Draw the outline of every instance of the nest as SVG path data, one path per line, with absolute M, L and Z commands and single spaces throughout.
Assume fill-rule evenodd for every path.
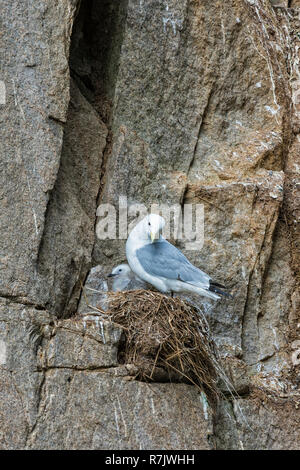
M 209 328 L 204 317 L 198 309 L 178 298 L 173 298 L 159 293 L 146 290 L 138 290 L 122 292 L 108 292 L 108 308 L 105 313 L 110 316 L 112 321 L 120 325 L 124 330 L 124 337 L 119 352 L 119 362 L 135 365 L 137 372 L 136 377 L 141 380 L 148 381 L 181 381 L 193 384 L 205 393 L 210 404 L 214 410 L 219 398 L 219 394 L 217 386 L 218 377 L 216 365 L 215 347 L 209 332 Z

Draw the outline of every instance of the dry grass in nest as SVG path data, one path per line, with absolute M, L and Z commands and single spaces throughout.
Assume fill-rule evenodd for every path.
M 138 369 L 137 378 L 147 381 L 158 381 L 164 374 L 171 381 L 183 381 L 193 384 L 205 393 L 210 404 L 214 409 L 217 403 L 219 395 L 217 385 L 218 376 L 215 365 L 216 364 L 214 347 L 205 318 L 201 316 L 196 308 L 178 298 L 172 298 L 157 292 L 140 290 L 136 291 L 116 292 L 108 292 L 108 308 L 105 313 L 109 315 L 113 321 L 124 328 L 124 340 L 120 353 L 121 362 L 134 364 Z

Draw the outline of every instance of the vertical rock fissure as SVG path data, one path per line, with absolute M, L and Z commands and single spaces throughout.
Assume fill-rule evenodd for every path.
M 59 317 L 69 317 L 76 312 L 81 293 L 81 286 L 90 268 L 95 237 L 96 208 L 103 184 L 106 162 L 109 157 L 111 137 L 110 124 L 115 85 L 118 68 L 121 44 L 126 15 L 127 0 L 116 2 L 108 0 L 101 2 L 82 1 L 74 23 L 70 48 L 70 99 L 67 120 L 64 129 L 64 136 L 59 171 L 48 205 L 44 233 L 39 253 L 38 272 L 43 281 L 47 279 L 47 290 L 44 282 L 41 283 L 40 295 L 47 308 Z
M 111 112 L 115 89 L 116 79 L 118 74 L 119 60 L 126 17 L 128 0 L 122 0 L 118 2 L 111 0 L 104 0 L 100 2 L 83 0 L 74 25 L 72 36 L 70 51 L 70 74 L 83 95 L 89 102 L 97 112 L 104 123 L 109 126 L 111 119 Z
M 102 192 L 106 175 L 106 167 L 111 153 L 112 141 L 112 134 L 111 123 L 116 81 L 118 73 L 120 55 L 127 12 L 128 0 L 117 2 L 107 0 L 102 2 L 82 2 L 77 21 L 74 26 L 71 45 L 70 64 L 70 75 L 83 95 L 95 110 L 107 128 L 106 143 L 102 153 L 102 162 L 99 177 L 99 182 L 96 200 L 97 206 L 101 198 Z M 78 307 L 82 294 L 81 288 L 76 307 Z M 88 273 L 87 269 L 81 286 L 85 283 Z M 95 233 L 97 218 L 95 213 L 94 222 L 94 233 Z M 98 43 L 102 47 L 97 47 Z

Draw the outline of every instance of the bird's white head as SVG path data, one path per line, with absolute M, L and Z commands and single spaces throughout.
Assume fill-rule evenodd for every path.
M 162 231 L 165 225 L 165 221 L 164 218 L 156 214 L 149 214 L 149 215 L 145 217 L 142 221 L 143 225 L 143 228 L 147 234 L 148 239 L 153 243 L 153 242 L 157 240 L 161 237 Z
M 107 276 L 110 277 L 117 278 L 115 277 L 121 278 L 129 277 L 132 271 L 128 264 L 121 264 L 113 268 L 112 272 Z

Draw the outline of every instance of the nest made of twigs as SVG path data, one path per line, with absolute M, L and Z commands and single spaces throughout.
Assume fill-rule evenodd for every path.
M 138 290 L 122 292 L 108 292 L 108 307 L 105 313 L 109 315 L 112 321 L 123 327 L 124 331 L 124 339 L 119 351 L 119 361 L 128 364 L 134 364 L 138 370 L 137 378 L 147 381 L 163 381 L 163 376 L 168 377 L 170 381 L 183 381 L 193 384 L 206 394 L 208 400 L 214 409 L 218 401 L 219 395 L 217 386 L 218 376 L 216 368 L 216 363 L 214 343 L 209 332 L 209 328 L 203 315 L 195 307 L 179 298 L 173 298 L 160 293 L 147 290 Z

